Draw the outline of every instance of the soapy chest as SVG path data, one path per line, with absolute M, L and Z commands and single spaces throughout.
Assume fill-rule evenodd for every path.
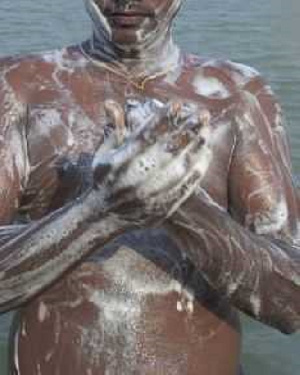
M 230 103 L 222 103 L 218 100 L 208 100 L 203 96 L 197 94 L 194 87 L 185 86 L 181 88 L 159 80 L 150 81 L 143 90 L 120 78 L 104 74 L 96 77 L 76 77 L 61 82 L 62 86 L 55 97 L 49 95 L 45 92 L 31 94 L 30 101 L 29 125 L 27 131 L 28 153 L 31 168 L 27 186 L 21 202 L 21 212 L 26 211 L 26 215 L 34 219 L 42 216 L 46 213 L 59 207 L 82 192 L 82 186 L 86 187 L 91 180 L 91 174 L 89 168 L 93 155 L 99 146 L 105 141 L 107 129 L 110 121 L 104 109 L 104 102 L 108 99 L 116 101 L 123 107 L 128 100 L 137 102 L 136 112 L 141 120 L 141 125 L 146 118 L 150 107 L 147 102 L 154 100 L 158 103 L 165 103 L 171 100 L 181 100 L 185 102 L 196 102 L 199 106 L 209 110 L 212 116 L 212 140 L 213 158 L 208 172 L 203 180 L 202 185 L 217 202 L 223 206 L 227 205 L 227 176 L 234 145 L 230 107 Z
M 58 314 L 62 322 L 71 322 L 72 335 L 77 335 L 84 361 L 98 369 L 104 364 L 109 369 L 125 368 L 123 373 L 132 373 L 132 369 L 127 369 L 126 363 L 139 367 L 139 357 L 149 368 L 150 363 L 164 369 L 164 373 L 185 373 L 188 365 L 187 356 L 188 351 L 198 361 L 199 353 L 211 342 L 211 338 L 222 337 L 230 332 L 230 336 L 235 344 L 239 341 L 235 332 L 220 320 L 214 312 L 220 303 L 200 274 L 163 229 L 158 229 L 127 234 L 108 246 L 101 256 L 95 254 L 47 291 L 29 307 L 37 316 L 46 305 L 49 313 L 48 321 L 55 326 L 51 319 Z M 181 90 L 159 82 L 151 82 L 144 91 L 119 80 L 113 82 L 104 75 L 95 79 L 76 79 L 69 81 L 54 99 L 47 101 L 47 95 L 36 95 L 32 101 L 27 138 L 31 171 L 20 209 L 23 216 L 29 219 L 36 219 L 61 206 L 72 199 L 91 183 L 90 164 L 94 153 L 105 140 L 104 130 L 108 120 L 104 110 L 104 99 L 114 99 L 123 106 L 128 98 L 143 102 L 146 98 L 164 102 L 174 98 L 186 101 L 198 99 L 200 105 L 208 109 L 214 118 L 219 117 L 213 125 L 213 158 L 207 174 L 202 182 L 202 186 L 220 205 L 227 206 L 227 174 L 234 145 L 230 118 L 217 101 L 208 101 L 197 95 L 192 88 L 185 87 Z M 70 332 L 65 328 L 59 333 L 62 343 Z M 222 305 L 217 309 L 223 309 L 231 320 L 232 310 Z M 146 373 L 140 369 L 138 373 Z M 156 345 L 159 341 L 161 348 Z M 232 318 L 237 325 L 236 318 Z

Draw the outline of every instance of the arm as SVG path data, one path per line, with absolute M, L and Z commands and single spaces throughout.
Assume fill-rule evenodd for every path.
M 300 328 L 300 244 L 297 237 L 298 218 L 296 193 L 292 182 L 289 153 L 281 117 L 281 111 L 270 89 L 258 78 L 243 89 L 235 118 L 237 140 L 228 178 L 229 184 L 229 202 L 230 214 L 212 201 L 208 199 L 206 194 L 199 189 L 198 195 L 185 204 L 174 217 L 175 225 L 183 246 L 188 255 L 202 272 L 207 281 L 225 298 L 230 300 L 236 307 L 257 319 L 286 333 L 292 332 Z
M 29 163 L 27 153 L 26 126 L 28 115 L 26 105 L 18 101 L 8 86 L 4 85 L 0 93 L 0 202 L 0 311 L 10 309 L 29 299 L 59 277 L 64 272 L 90 251 L 93 251 L 97 231 L 98 244 L 104 243 L 126 226 L 112 216 L 99 214 L 96 219 L 95 211 L 90 202 L 96 197 L 80 199 L 73 204 L 35 223 L 26 226 L 14 225 L 8 225 L 12 221 L 27 180 Z M 103 225 L 95 225 L 96 220 L 101 222 L 103 218 Z
M 204 145 L 199 149 L 199 144 L 203 144 L 202 129 L 206 128 L 198 120 L 192 124 L 185 120 L 182 125 L 179 120 L 173 122 L 171 109 L 165 107 L 155 114 L 149 123 L 127 139 L 122 147 L 104 151 L 100 148 L 93 161 L 94 185 L 88 191 L 71 203 L 27 227 L 13 227 L 1 228 L 2 240 L 0 240 L 0 311 L 7 310 L 27 301 L 55 281 L 64 273 L 93 251 L 102 247 L 109 241 L 124 232 L 133 228 L 149 226 L 154 220 L 162 220 L 179 200 L 187 196 L 202 175 L 204 165 L 198 161 L 202 154 L 207 158 L 209 151 Z M 15 195 L 20 195 L 21 188 L 13 190 L 21 172 L 9 181 L 7 165 L 3 163 L 1 169 L 2 177 L 0 181 L 1 188 L 9 192 L 9 198 L 2 202 L 8 206 L 2 213 L 3 223 L 8 222 L 13 215 L 15 205 L 14 201 Z M 6 155 L 5 161 L 16 158 L 14 144 L 8 136 L 9 132 L 3 131 L 3 142 L 1 152 Z M 21 115 L 17 123 L 10 121 L 8 126 L 18 139 L 23 139 L 22 133 L 17 128 L 26 122 L 26 115 Z M 180 132 L 173 123 L 180 125 Z M 22 156 L 27 157 L 25 152 Z

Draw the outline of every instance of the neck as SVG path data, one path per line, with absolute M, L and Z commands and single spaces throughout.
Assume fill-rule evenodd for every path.
M 111 64 L 122 72 L 138 79 L 162 73 L 177 70 L 180 64 L 180 51 L 177 45 L 174 43 L 170 32 L 168 31 L 166 34 L 156 39 L 150 43 L 142 45 L 131 45 L 121 46 L 113 44 L 110 40 L 95 32 L 91 38 L 82 44 L 82 48 L 85 55 L 97 65 Z

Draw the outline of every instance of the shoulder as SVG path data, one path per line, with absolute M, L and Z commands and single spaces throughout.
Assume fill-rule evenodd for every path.
M 29 54 L 22 54 L 18 55 L 1 57 L 0 60 L 0 69 L 11 69 L 15 67 L 20 66 L 24 68 L 31 66 L 31 68 L 37 68 L 43 65 L 51 67 L 59 67 L 65 69 L 86 65 L 86 60 L 81 53 L 79 49 L 75 46 L 71 46 L 65 48 L 52 50 Z
M 57 50 L 42 52 L 34 54 L 19 55 L 0 58 L 0 91 L 7 87 L 17 95 L 22 101 L 22 97 L 25 100 L 28 93 L 41 89 L 43 86 L 51 84 L 55 81 L 56 73 L 63 72 L 69 74 L 73 72 L 77 69 L 86 65 L 86 59 L 74 48 L 70 47 Z
M 20 78 L 21 74 L 25 77 L 30 73 L 36 73 L 40 68 L 44 66 L 49 65 L 44 59 L 42 54 L 25 54 L 23 55 L 19 55 L 3 57 L 0 60 L 0 74 L 1 80 L 5 79 L 9 80 L 9 78 Z
M 238 110 L 248 112 L 253 110 L 268 119 L 269 126 L 281 129 L 284 124 L 282 110 L 279 100 L 266 79 L 254 68 L 245 64 L 223 59 L 206 59 L 195 56 L 191 56 L 187 60 L 193 71 L 193 86 L 197 93 L 211 98 L 230 99 L 235 98 Z
M 237 93 L 248 92 L 255 95 L 264 88 L 271 90 L 266 81 L 258 71 L 254 68 L 245 64 L 225 59 L 204 58 L 193 55 L 186 56 L 186 62 L 185 66 L 189 69 L 193 70 L 193 83 L 200 95 L 225 98 Z
M 17 124 L 24 123 L 20 120 L 27 118 L 28 112 L 28 107 L 30 104 L 30 100 L 33 94 L 39 95 L 43 87 L 53 79 L 53 74 L 56 68 L 58 57 L 63 55 L 63 50 L 43 53 L 9 56 L 0 58 L 0 117 L 1 121 L 0 126 L 0 133 L 8 134 L 7 129 L 15 129 Z

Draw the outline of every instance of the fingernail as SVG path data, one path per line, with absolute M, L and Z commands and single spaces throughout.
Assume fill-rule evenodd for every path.
M 199 114 L 199 121 L 200 121 L 202 125 L 207 126 L 205 125 L 209 125 L 211 117 L 210 112 L 207 110 L 201 110 L 201 112 Z

